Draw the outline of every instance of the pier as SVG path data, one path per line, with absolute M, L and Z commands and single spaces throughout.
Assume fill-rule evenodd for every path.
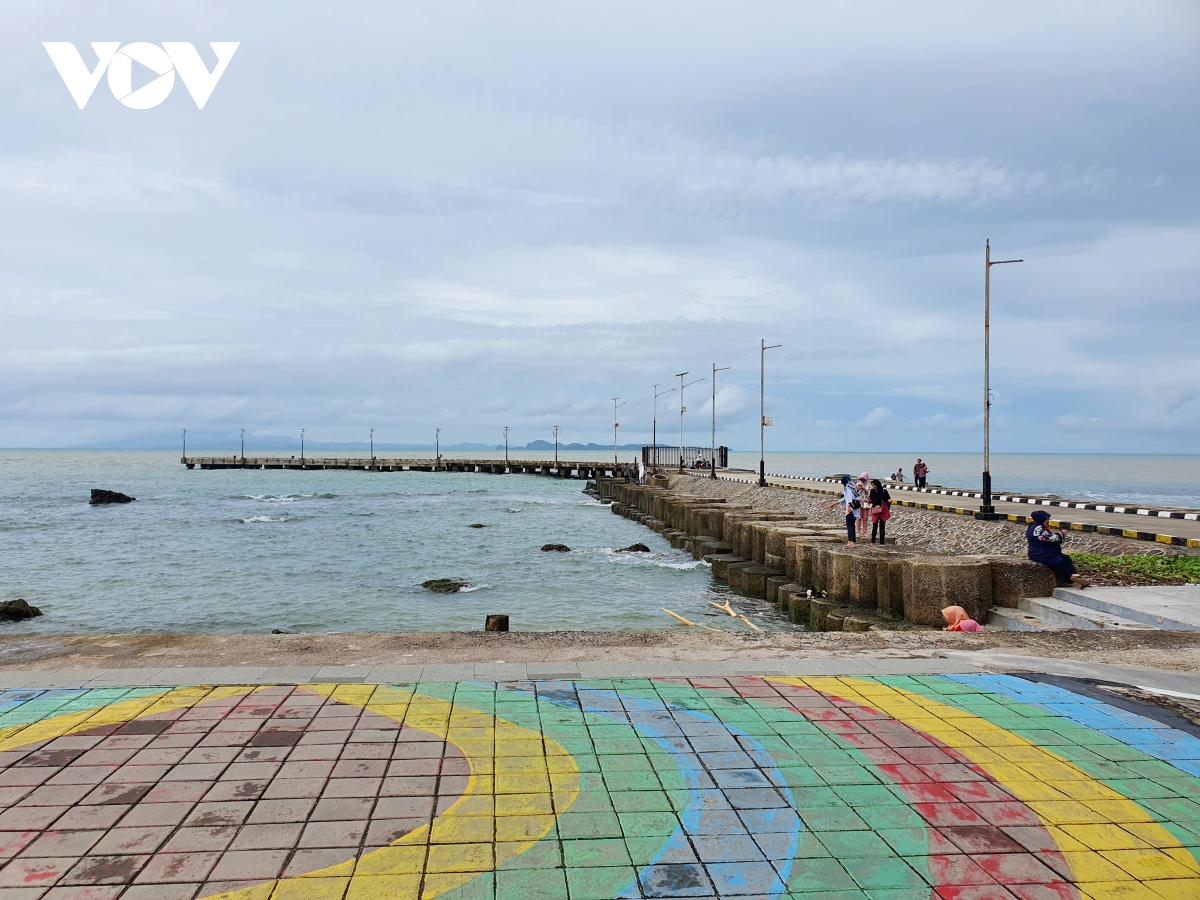
M 346 470 L 388 472 L 413 471 L 436 472 L 468 472 L 490 474 L 528 474 L 569 479 L 595 479 L 599 477 L 619 477 L 619 466 L 591 461 L 565 461 L 482 459 L 435 459 L 348 457 L 232 457 L 182 457 L 181 462 L 189 469 L 280 469 L 303 470 Z

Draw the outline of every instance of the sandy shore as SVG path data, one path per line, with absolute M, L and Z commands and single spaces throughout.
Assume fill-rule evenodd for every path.
M 0 638 L 0 670 L 44 671 L 77 668 L 153 667 L 362 665 L 576 661 L 724 661 L 931 657 L 936 650 L 993 651 L 1190 672 L 1200 671 L 1200 633 L 1155 631 L 1139 632 L 1110 631 L 1038 633 L 992 632 L 977 635 L 917 630 L 896 632 L 719 634 L 684 632 L 566 632 L 489 634 L 478 632 L 297 634 L 293 635 L 230 634 L 53 635 Z

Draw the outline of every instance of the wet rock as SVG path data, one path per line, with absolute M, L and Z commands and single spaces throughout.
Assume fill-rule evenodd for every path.
M 478 529 L 486 527 L 486 525 L 481 523 L 473 523 L 467 527 Z
M 549 543 L 542 546 L 541 550 L 545 552 L 570 552 L 570 548 L 566 545 L 558 543 Z
M 635 543 L 627 547 L 618 549 L 616 552 L 649 553 L 652 552 L 649 547 L 641 543 Z
M 99 505 L 135 502 L 136 498 L 130 496 L 120 492 L 111 491 L 103 489 L 92 489 L 89 503 L 92 505 Z
M 0 621 L 18 621 L 44 615 L 38 607 L 32 606 L 22 599 L 0 602 Z
M 433 579 L 424 581 L 421 586 L 435 593 L 455 593 L 460 591 L 464 587 L 468 586 L 468 582 L 455 579 L 441 578 L 443 579 Z

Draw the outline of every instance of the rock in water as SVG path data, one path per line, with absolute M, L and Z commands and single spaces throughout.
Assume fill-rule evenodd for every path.
M 652 552 L 649 547 L 641 543 L 636 543 L 624 548 L 621 548 L 615 552 L 649 553 Z
M 541 550 L 545 552 L 570 552 L 570 549 L 567 545 L 555 543 L 542 545 Z
M 422 582 L 422 587 L 436 593 L 455 593 L 461 590 L 461 588 L 468 586 L 468 582 L 455 579 L 433 579 Z
M 0 621 L 18 621 L 44 615 L 38 607 L 32 606 L 22 599 L 0 602 Z
M 474 523 L 468 526 L 468 527 L 477 529 L 486 527 L 484 524 L 480 523 Z
M 90 505 L 96 505 L 133 502 L 137 499 L 120 492 L 111 491 L 103 489 L 91 489 Z

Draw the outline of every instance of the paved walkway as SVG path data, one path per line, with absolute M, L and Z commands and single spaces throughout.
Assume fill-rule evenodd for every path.
M 1051 514 L 1051 522 L 1077 526 L 1103 534 L 1200 548 L 1200 521 L 1146 517 L 1084 509 L 1053 507 L 1042 507 Z M 926 508 L 973 515 L 979 510 L 981 501 L 970 497 L 896 491 L 892 494 L 894 502 Z M 842 492 L 835 485 L 810 479 L 767 475 L 768 484 L 837 496 Z M 994 500 L 995 511 L 1002 516 L 1016 516 L 1021 522 L 1039 507 L 1027 504 Z M 757 484 L 757 473 L 731 471 L 718 476 L 723 479 Z
M 933 660 L 963 674 L 850 674 L 824 675 L 490 678 L 416 679 L 389 684 L 319 682 L 162 686 L 162 673 L 125 685 L 0 691 L 0 898 L 164 900 L 363 900 L 389 898 L 612 900 L 616 898 L 803 898 L 807 900 L 1194 900 L 1200 896 L 1200 739 L 1161 722 L 1049 683 L 976 672 L 959 660 Z

